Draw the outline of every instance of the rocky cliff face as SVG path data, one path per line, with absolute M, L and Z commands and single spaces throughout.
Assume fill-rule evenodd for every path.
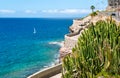
M 71 53 L 72 52 L 72 48 L 74 48 L 77 43 L 79 37 L 85 28 L 87 28 L 89 23 L 90 23 L 90 21 L 91 17 L 89 17 L 91 16 L 87 17 L 81 20 L 73 20 L 73 22 L 72 26 L 70 26 L 69 30 L 70 28 L 70 33 L 65 35 L 64 45 L 61 47 L 60 52 L 60 58 L 64 57 L 66 55 Z
M 75 19 L 77 20 L 73 20 L 73 24 L 71 25 L 69 29 L 70 29 L 70 33 L 65 35 L 64 45 L 61 47 L 60 52 L 60 58 L 64 57 L 66 55 L 71 53 L 72 52 L 72 48 L 74 48 L 77 43 L 79 37 L 82 33 L 82 31 L 83 33 L 85 29 L 86 30 L 89 26 L 89 25 L 91 22 L 95 24 L 96 22 L 100 20 L 104 20 L 108 18 L 108 16 L 106 16 L 100 13 L 99 15 L 98 13 L 98 15 L 94 17 L 88 16 L 83 19 L 79 20 Z

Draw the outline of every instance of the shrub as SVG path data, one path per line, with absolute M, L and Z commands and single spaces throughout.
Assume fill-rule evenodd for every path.
M 117 26 L 116 23 L 110 20 L 108 21 L 98 21 L 95 25 L 91 24 L 90 25 L 87 31 L 86 29 L 79 38 L 78 40 L 78 44 L 73 49 L 71 55 L 67 55 L 63 60 L 63 67 L 62 74 L 63 78 L 97 78 L 101 76 L 105 77 L 106 78 L 120 78 L 120 26 Z
M 97 12 L 94 12 L 90 14 L 92 17 L 98 15 Z

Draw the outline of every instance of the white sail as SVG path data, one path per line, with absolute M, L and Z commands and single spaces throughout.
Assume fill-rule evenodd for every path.
M 36 30 L 35 27 L 33 32 L 35 35 L 36 31 Z

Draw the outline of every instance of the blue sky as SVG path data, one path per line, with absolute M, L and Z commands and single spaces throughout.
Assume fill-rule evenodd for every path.
M 92 5 L 94 5 L 96 8 L 96 10 L 101 9 L 99 10 L 104 9 L 105 9 L 107 5 L 107 0 L 0 0 L 0 17 L 31 17 L 35 18 L 33 17 L 41 18 L 58 17 L 62 18 L 63 17 L 78 17 L 84 15 L 85 15 L 91 12 L 90 7 Z

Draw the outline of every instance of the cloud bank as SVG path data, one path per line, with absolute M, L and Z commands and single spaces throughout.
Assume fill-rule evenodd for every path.
M 91 12 L 91 10 L 89 9 L 51 9 L 47 10 L 38 10 L 40 11 L 36 10 L 25 10 L 24 13 L 29 14 L 33 14 L 46 13 L 60 14 L 86 14 Z M 1 11 L 0 9 L 0 13 L 3 14 L 12 14 L 17 12 L 14 10 L 10 10 L 2 9 Z
M 57 13 L 61 14 L 59 13 L 64 14 L 83 14 L 90 13 L 92 11 L 88 9 L 65 9 L 57 10 L 59 9 L 55 9 L 53 10 L 43 10 L 40 12 L 47 13 Z
M 10 10 L 2 9 L 1 11 L 0 9 L 0 13 L 5 14 L 12 14 L 16 12 L 15 10 Z

